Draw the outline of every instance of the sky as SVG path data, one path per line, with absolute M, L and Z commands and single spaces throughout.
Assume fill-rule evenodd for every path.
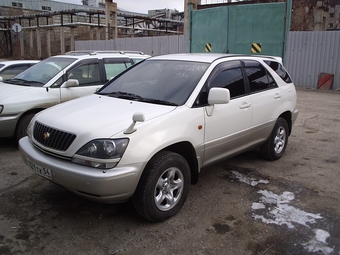
M 175 9 L 179 11 L 184 11 L 184 0 L 172 0 L 168 1 L 160 0 L 114 0 L 112 1 L 117 3 L 117 7 L 124 10 L 134 12 L 143 13 L 147 14 L 148 10 L 159 9 Z M 56 1 L 69 3 L 76 4 L 82 4 L 82 0 L 53 0 Z

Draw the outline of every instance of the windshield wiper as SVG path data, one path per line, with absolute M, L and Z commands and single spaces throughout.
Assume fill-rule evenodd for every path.
M 148 98 L 144 98 L 136 94 L 126 92 L 118 91 L 116 92 L 114 92 L 102 94 L 103 95 L 113 96 L 119 98 L 134 100 L 142 102 L 152 103 L 157 104 L 167 105 L 174 106 L 178 106 L 178 104 L 171 102 L 163 100 Z
M 15 84 L 26 85 L 24 84 L 26 81 L 25 79 L 21 79 L 15 78 L 13 79 L 6 79 L 5 81 L 6 83 Z
M 174 106 L 178 106 L 178 104 L 171 102 L 163 100 L 155 99 L 147 98 L 143 98 L 137 101 L 152 103 L 157 104 L 167 105 Z
M 128 99 L 141 99 L 142 97 L 136 94 L 126 92 L 118 91 L 119 92 L 106 93 L 103 95 L 114 96 L 119 98 Z
M 28 84 L 33 84 L 31 83 L 36 84 L 43 84 L 44 86 L 45 83 L 38 81 L 26 81 L 23 83 Z

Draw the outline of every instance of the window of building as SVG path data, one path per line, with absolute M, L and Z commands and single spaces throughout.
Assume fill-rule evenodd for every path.
M 51 7 L 47 6 L 42 6 L 42 10 L 47 11 L 51 11 Z
M 12 6 L 14 7 L 18 7 L 22 8 L 22 3 L 14 2 L 12 2 Z

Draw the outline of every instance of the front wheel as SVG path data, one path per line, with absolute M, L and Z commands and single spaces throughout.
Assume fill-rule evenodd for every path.
M 287 146 L 288 140 L 288 125 L 286 120 L 282 118 L 278 118 L 272 131 L 271 134 L 267 140 L 261 147 L 261 153 L 264 158 L 268 160 L 276 160 L 280 158 L 281 158 L 284 153 Z
M 15 137 L 18 141 L 19 140 L 23 137 L 27 135 L 27 129 L 29 124 L 31 120 L 34 116 L 36 114 L 31 113 L 24 116 L 18 121 L 15 133 Z
M 152 221 L 157 222 L 164 221 L 178 213 L 187 198 L 191 181 L 190 169 L 186 160 L 179 154 L 171 152 L 163 151 L 154 156 L 147 165 L 143 173 L 133 197 L 133 203 L 136 210 L 140 215 Z

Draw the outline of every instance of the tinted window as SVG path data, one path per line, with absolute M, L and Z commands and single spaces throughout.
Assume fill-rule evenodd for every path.
M 243 77 L 241 69 L 241 66 L 239 61 L 234 61 L 230 62 L 224 63 L 217 66 L 217 70 L 209 83 L 209 88 L 216 87 L 220 87 L 229 89 L 231 98 L 239 97 L 245 94 L 245 89 Z
M 184 61 L 150 60 L 146 60 L 132 67 L 129 70 L 113 80 L 98 92 L 100 94 L 127 99 L 135 98 L 135 100 L 161 104 L 166 104 L 183 105 L 191 94 L 207 68 L 209 64 L 197 62 Z
M 248 78 L 250 90 L 251 93 L 265 90 L 277 87 L 277 85 L 274 80 L 268 73 L 264 67 L 258 62 L 256 61 L 246 60 L 244 61 L 243 62 L 245 67 L 245 71 Z
M 208 95 L 207 91 L 211 88 L 216 87 L 226 88 L 229 89 L 231 98 L 239 97 L 245 94 L 245 88 L 244 81 L 242 73 L 240 61 L 232 61 L 223 63 L 217 65 L 208 79 L 207 83 L 205 85 L 202 89 L 195 101 L 194 107 L 204 106 L 208 104 Z
M 279 63 L 275 61 L 264 61 L 267 65 L 271 67 L 281 78 L 281 79 L 287 83 L 292 83 L 292 81 L 288 73 L 284 67 Z

